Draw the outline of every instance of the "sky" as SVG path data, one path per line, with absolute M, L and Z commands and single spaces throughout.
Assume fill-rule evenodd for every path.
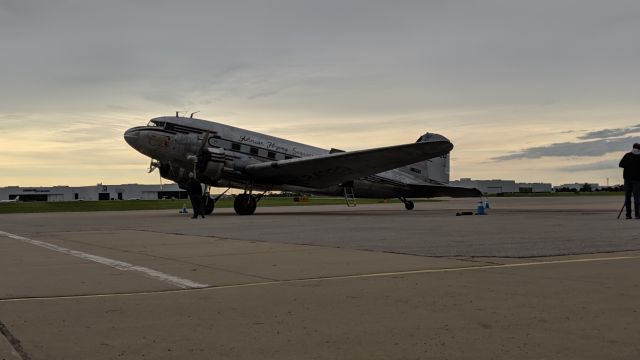
M 322 147 L 352 150 L 413 142 L 427 131 L 443 134 L 453 142 L 451 178 L 498 179 L 559 184 L 591 182 L 616 184 L 622 182 L 618 161 L 640 137 L 640 1 L 423 0 L 419 1 L 340 0 L 182 1 L 0 0 L 0 186 L 31 186 L 158 183 L 158 175 L 145 172 L 150 161 L 124 143 L 122 134 L 127 128 L 146 124 L 151 117 L 198 111 L 198 117 Z

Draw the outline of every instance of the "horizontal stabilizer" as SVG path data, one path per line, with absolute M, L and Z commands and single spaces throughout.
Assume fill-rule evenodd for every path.
M 406 197 L 450 197 L 455 198 L 478 197 L 483 196 L 482 192 L 475 188 L 470 188 L 458 187 L 443 185 L 409 185 L 409 189 L 410 195 Z

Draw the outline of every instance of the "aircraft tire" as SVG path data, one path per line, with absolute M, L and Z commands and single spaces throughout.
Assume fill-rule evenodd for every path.
M 205 215 L 211 215 L 213 212 L 215 207 L 215 203 L 213 199 L 206 195 L 202 197 L 202 204 L 204 208 L 204 211 Z
M 405 206 L 406 210 L 413 210 L 414 208 L 414 203 L 411 201 L 409 200 L 405 202 Z
M 237 215 L 250 215 L 254 214 L 257 207 L 257 203 L 256 199 L 253 195 L 245 194 L 241 194 L 235 197 L 234 204 L 234 209 Z

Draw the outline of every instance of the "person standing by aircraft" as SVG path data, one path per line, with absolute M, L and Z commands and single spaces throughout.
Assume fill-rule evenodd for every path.
M 203 218 L 205 218 L 204 214 L 204 210 L 202 204 L 202 189 L 201 185 L 194 177 L 193 172 L 189 172 L 189 179 L 186 183 L 185 186 L 192 205 L 193 210 L 193 214 L 192 219 L 196 219 L 199 215 Z
M 625 154 L 619 163 L 619 167 L 623 168 L 624 187 L 625 195 L 626 218 L 631 220 L 631 198 L 633 194 L 634 204 L 635 218 L 640 220 L 640 143 L 634 143 L 631 152 Z

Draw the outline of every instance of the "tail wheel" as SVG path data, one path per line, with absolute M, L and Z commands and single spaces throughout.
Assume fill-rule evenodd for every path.
M 405 205 L 406 210 L 413 210 L 414 208 L 414 203 L 412 201 L 408 200 L 404 203 Z

